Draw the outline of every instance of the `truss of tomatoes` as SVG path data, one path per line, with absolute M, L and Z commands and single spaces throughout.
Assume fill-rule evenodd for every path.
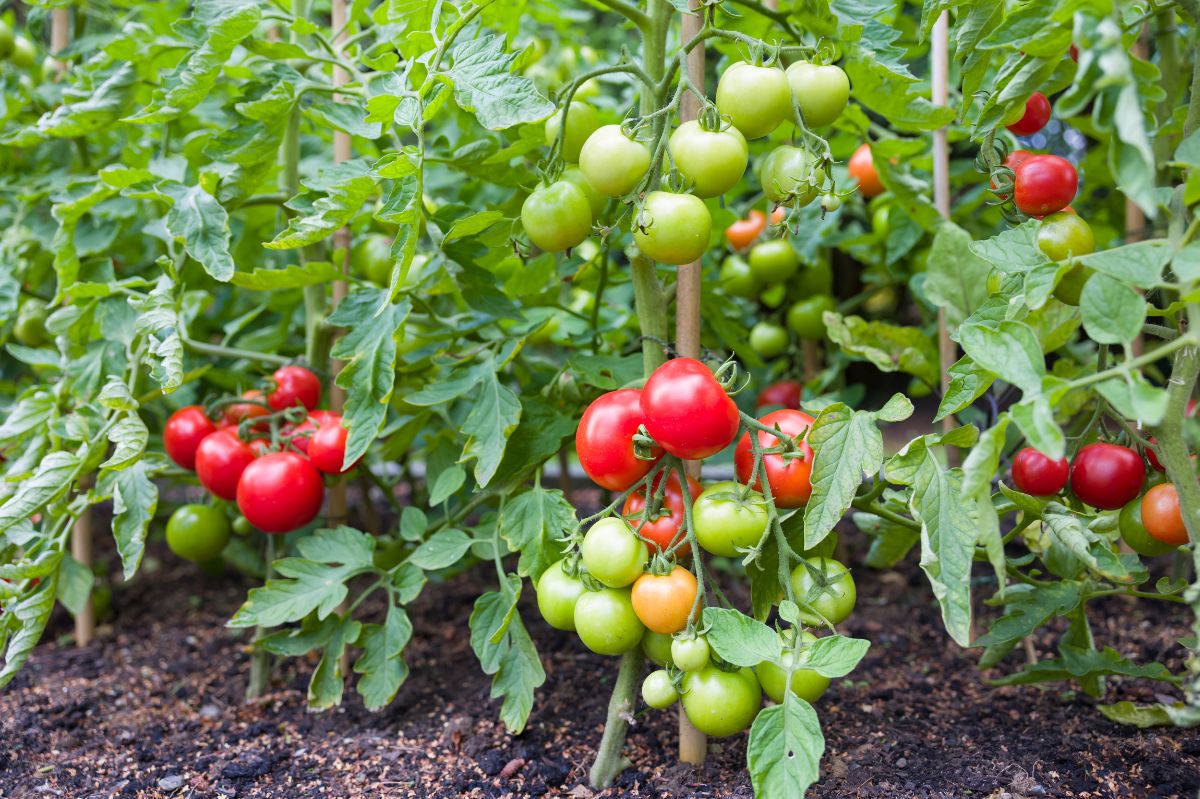
M 245 392 L 239 401 L 223 403 L 224 410 L 215 420 L 198 404 L 179 409 L 168 418 L 163 435 L 165 452 L 178 466 L 195 472 L 200 483 L 216 497 L 236 503 L 242 515 L 256 528 L 271 534 L 285 533 L 308 525 L 319 514 L 324 498 L 324 474 L 341 475 L 358 464 L 343 468 L 348 434 L 339 413 L 316 409 L 322 394 L 321 381 L 311 370 L 296 364 L 277 368 L 265 390 L 255 389 Z M 282 422 L 277 435 L 268 433 Z M 300 422 L 288 421 L 302 415 Z
M 584 412 L 576 434 L 576 452 L 586 473 L 603 488 L 626 493 L 619 514 L 598 519 L 566 557 L 550 566 L 536 582 L 539 610 L 552 627 L 575 632 L 586 647 L 599 654 L 620 655 L 641 645 L 653 661 L 669 668 L 653 671 L 643 682 L 643 698 L 650 707 L 664 708 L 679 700 L 693 725 L 709 736 L 727 736 L 749 727 L 761 706 L 763 693 L 782 702 L 787 673 L 771 662 L 738 670 L 718 660 L 697 626 L 702 603 L 696 574 L 677 561 L 699 554 L 691 551 L 686 524 L 690 522 L 698 547 L 711 555 L 735 558 L 761 541 L 770 528 L 770 501 L 780 508 L 800 508 L 810 499 L 813 453 L 805 438 L 814 421 L 808 414 L 786 407 L 766 413 L 757 422 L 762 425 L 742 432 L 742 415 L 713 372 L 699 360 L 676 357 L 656 370 L 641 389 L 623 388 L 600 396 Z M 801 620 L 813 626 L 843 622 L 855 605 L 854 582 L 845 566 L 829 558 L 810 558 L 797 564 L 790 575 L 794 593 L 801 605 Z M 662 461 L 667 454 L 681 460 L 703 460 L 734 444 L 736 480 L 704 486 L 689 476 L 683 481 L 680 461 Z M 830 681 L 810 669 L 795 668 L 790 689 L 810 702 L 822 694 Z M 799 668 L 814 637 L 806 632 L 790 638 L 785 659 Z M 790 403 L 797 391 L 788 390 L 763 405 Z M 763 457 L 757 462 L 752 434 Z

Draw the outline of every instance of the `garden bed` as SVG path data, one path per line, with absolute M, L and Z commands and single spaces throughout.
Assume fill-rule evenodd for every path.
M 423 595 L 411 609 L 416 632 L 406 654 L 412 673 L 394 702 L 380 714 L 367 713 L 349 692 L 342 707 L 320 715 L 307 712 L 305 694 L 312 661 L 287 661 L 278 668 L 268 697 L 251 707 L 241 703 L 249 661 L 242 632 L 222 627 L 243 599 L 247 585 L 238 577 L 208 578 L 160 548 L 161 567 L 114 593 L 115 616 L 91 647 L 79 651 L 62 638 L 70 619 L 57 615 L 42 645 L 0 700 L 0 797 L 106 797 L 524 797 L 529 796 L 750 797 L 743 736 L 712 742 L 709 761 L 700 769 L 670 763 L 677 740 L 673 713 L 638 712 L 627 743 L 634 765 L 622 775 L 616 788 L 597 795 L 587 788 L 586 772 L 600 737 L 615 661 L 587 653 L 574 636 L 549 629 L 538 616 L 528 591 L 521 609 L 548 671 L 524 735 L 507 735 L 468 641 L 467 618 L 491 571 L 479 568 Z M 1126 728 L 1110 723 L 1081 695 L 1051 688 L 989 688 L 974 667 L 975 658 L 948 642 L 920 571 L 911 565 L 891 574 L 857 568 L 860 604 L 843 631 L 873 641 L 871 652 L 849 679 L 837 681 L 817 706 L 828 743 L 814 797 L 1192 797 L 1200 785 L 1200 730 Z M 1183 650 L 1172 642 L 1186 632 L 1186 607 L 1097 601 L 1093 620 L 1098 640 L 1140 661 L 1158 658 L 1177 671 Z M 1109 697 L 1153 702 L 1155 683 L 1124 682 Z

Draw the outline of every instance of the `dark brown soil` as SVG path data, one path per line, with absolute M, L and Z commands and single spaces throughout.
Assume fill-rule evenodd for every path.
M 591 797 L 585 775 L 600 734 L 616 662 L 587 653 L 576 639 L 542 625 L 527 595 L 522 609 L 545 661 L 547 676 L 525 734 L 511 737 L 497 721 L 498 706 L 467 642 L 467 619 L 474 599 L 490 579 L 484 569 L 429 588 L 412 608 L 416 632 L 408 651 L 412 674 L 390 708 L 369 714 L 351 691 L 341 709 L 319 715 L 306 712 L 305 689 L 312 661 L 290 661 L 278 668 L 269 698 L 251 707 L 241 703 L 248 660 L 242 635 L 222 626 L 245 594 L 239 578 L 212 579 L 161 552 L 162 568 L 115 592 L 116 617 L 87 650 L 54 641 L 70 628 L 58 617 L 43 644 L 0 701 L 0 797 L 280 797 Z M 920 572 L 911 566 L 896 574 L 858 569 L 860 607 L 844 628 L 875 643 L 856 673 L 834 685 L 818 706 L 827 738 L 822 781 L 809 795 L 816 797 L 1193 797 L 1200 786 L 1200 731 L 1125 728 L 1110 723 L 1069 687 L 990 689 L 974 667 L 975 656 L 948 643 Z M 634 764 L 604 797 L 750 797 L 743 737 L 711 742 L 711 759 L 699 770 L 672 762 L 677 739 L 674 713 L 638 712 L 627 747 Z M 1095 612 L 1098 639 L 1128 655 L 1180 668 L 1182 649 L 1171 642 L 1187 625 L 1182 610 L 1114 601 Z M 1109 695 L 1151 702 L 1159 685 L 1126 681 Z

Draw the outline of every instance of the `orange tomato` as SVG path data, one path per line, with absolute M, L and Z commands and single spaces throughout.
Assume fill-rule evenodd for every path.
M 661 634 L 672 634 L 685 628 L 697 594 L 697 581 L 693 574 L 681 566 L 676 565 L 670 573 L 665 575 L 644 574 L 633 584 L 631 598 L 635 614 L 648 629 Z
M 786 217 L 786 209 L 781 206 L 778 206 L 772 210 L 770 217 L 770 221 L 772 225 L 778 225 L 782 223 Z
M 874 165 L 870 145 L 865 143 L 857 149 L 849 160 L 848 169 L 851 176 L 857 179 L 859 192 L 865 197 L 871 198 L 881 194 L 884 190 L 877 171 Z
M 1170 545 L 1180 545 L 1188 543 L 1188 533 L 1183 519 L 1176 487 L 1170 483 L 1163 483 L 1153 487 L 1147 491 L 1142 500 L 1142 521 L 1146 531 L 1154 538 Z
M 731 247 L 736 250 L 743 250 L 748 248 L 766 228 L 766 217 L 760 210 L 754 209 L 748 213 L 747 219 L 738 220 L 727 227 L 725 233 L 726 238 Z

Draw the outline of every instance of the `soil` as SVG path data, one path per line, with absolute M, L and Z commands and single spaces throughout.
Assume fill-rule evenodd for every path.
M 392 705 L 380 713 L 368 713 L 351 690 L 341 708 L 321 714 L 308 713 L 304 698 L 313 660 L 291 660 L 278 665 L 269 696 L 253 706 L 241 702 L 248 664 L 244 633 L 223 628 L 250 583 L 238 577 L 208 578 L 159 547 L 136 582 L 115 588 L 115 616 L 87 649 L 69 643 L 69 618 L 56 615 L 42 643 L 9 689 L 0 694 L 0 797 L 95 799 L 118 797 L 421 797 L 752 797 L 745 764 L 745 735 L 711 742 L 710 757 L 700 769 L 672 762 L 677 740 L 675 712 L 638 711 L 626 748 L 633 763 L 612 789 L 596 795 L 586 787 L 589 761 L 600 737 L 616 660 L 589 654 L 573 636 L 544 626 L 527 591 L 521 612 L 542 654 L 547 674 L 525 733 L 512 737 L 497 720 L 498 706 L 467 642 L 467 621 L 475 596 L 490 587 L 491 571 L 482 568 L 428 588 L 411 608 L 416 632 L 407 652 L 412 673 Z M 1122 728 L 1101 717 L 1091 700 L 1065 686 L 991 688 L 975 667 L 976 656 L 948 642 L 922 574 L 912 563 L 896 573 L 857 569 L 860 605 L 843 630 L 874 642 L 858 671 L 834 685 L 817 706 L 827 739 L 821 780 L 809 797 L 904 797 L 1194 797 L 1200 784 L 1200 730 Z M 1140 661 L 1157 658 L 1178 671 L 1184 650 L 1172 642 L 1187 629 L 1183 608 L 1110 600 L 1094 612 L 1097 639 Z M 1162 684 L 1126 680 L 1110 690 L 1109 700 L 1153 701 Z M 1052 636 L 1037 643 L 1042 654 L 1052 651 Z M 1016 654 L 1002 668 L 1015 669 Z

